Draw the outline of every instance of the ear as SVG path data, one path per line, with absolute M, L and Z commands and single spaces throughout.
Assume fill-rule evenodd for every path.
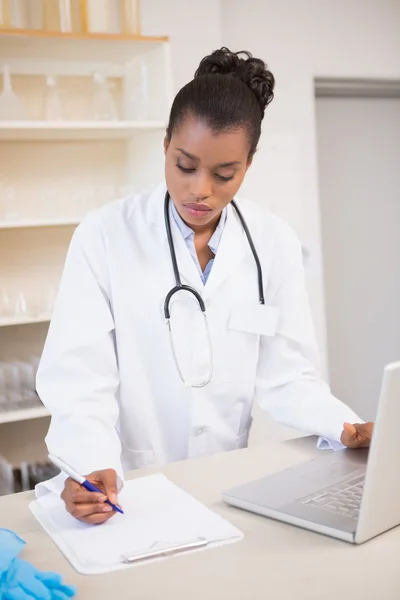
M 246 169 L 246 170 L 249 169 L 249 168 L 252 164 L 253 160 L 253 156 L 255 155 L 252 155 L 252 156 L 248 158 Z
M 164 152 L 166 155 L 169 145 L 170 141 L 167 134 L 166 134 L 164 138 L 164 143 L 163 141 L 164 148 Z

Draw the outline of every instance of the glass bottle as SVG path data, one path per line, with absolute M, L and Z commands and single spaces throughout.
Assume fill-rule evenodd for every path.
M 8 6 L 10 25 L 11 28 L 22 29 L 28 29 L 28 5 L 27 0 L 8 0 Z
M 45 120 L 54 121 L 60 121 L 64 119 L 64 114 L 63 107 L 59 91 L 57 85 L 56 78 L 52 76 L 48 76 L 46 80 L 47 86 L 44 103 L 44 116 Z
M 43 17 L 44 29 L 48 31 L 57 31 L 65 33 L 76 32 L 82 31 L 82 23 L 83 17 L 80 0 L 43 0 Z
M 6 29 L 11 27 L 10 20 L 10 11 L 9 0 L 0 0 L 0 29 L 4 28 Z
M 93 79 L 95 88 L 94 92 L 93 115 L 93 120 L 115 120 L 118 118 L 116 108 L 109 84 L 105 76 L 98 72 L 95 72 Z
M 3 68 L 3 89 L 0 95 L 0 120 L 25 120 L 27 117 L 26 112 L 22 104 L 20 99 L 13 90 L 9 68 L 6 63 Z
M 139 21 L 140 23 L 139 8 L 139 0 L 122 0 L 123 29 L 124 32 L 128 34 L 134 34 L 138 35 L 140 32 L 140 28 Z

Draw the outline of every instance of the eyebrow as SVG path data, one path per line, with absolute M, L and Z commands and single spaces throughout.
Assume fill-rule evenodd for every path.
M 242 164 L 241 163 L 241 161 L 229 161 L 231 162 L 222 163 L 216 166 L 216 168 L 224 168 Z M 192 160 L 199 161 L 199 158 L 189 153 L 183 149 L 181 148 L 177 148 L 177 150 L 183 154 L 188 158 Z

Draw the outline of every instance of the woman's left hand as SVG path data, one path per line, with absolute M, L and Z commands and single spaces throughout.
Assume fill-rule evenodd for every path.
M 343 430 L 341 437 L 341 443 L 345 446 L 349 448 L 362 448 L 369 447 L 372 437 L 374 425 L 373 421 L 367 423 L 357 424 L 344 423 Z

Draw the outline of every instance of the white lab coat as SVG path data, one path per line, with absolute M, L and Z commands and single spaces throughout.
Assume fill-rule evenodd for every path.
M 360 421 L 356 414 L 332 395 L 319 376 L 316 345 L 304 283 L 301 247 L 292 230 L 278 218 L 251 202 L 238 200 L 258 252 L 262 266 L 266 306 L 259 307 L 256 266 L 244 232 L 232 207 L 228 206 L 226 223 L 210 276 L 205 287 L 173 217 L 171 224 L 182 282 L 192 286 L 201 293 L 206 304 L 213 351 L 214 374 L 211 383 L 203 388 L 186 388 L 179 377 L 173 360 L 163 313 L 164 297 L 175 284 L 163 216 L 165 185 L 161 185 L 153 193 L 133 196 L 109 204 L 91 213 L 76 230 L 69 249 L 60 289 L 37 377 L 37 391 L 52 415 L 51 426 L 46 440 L 50 451 L 85 474 L 98 469 L 113 468 L 121 475 L 126 470 L 246 447 L 248 439 L 254 398 L 278 421 L 303 431 L 339 441 L 344 421 Z M 208 357 L 201 314 L 189 294 L 179 293 L 171 303 L 173 332 L 179 360 L 186 378 L 196 381 L 207 371 Z

